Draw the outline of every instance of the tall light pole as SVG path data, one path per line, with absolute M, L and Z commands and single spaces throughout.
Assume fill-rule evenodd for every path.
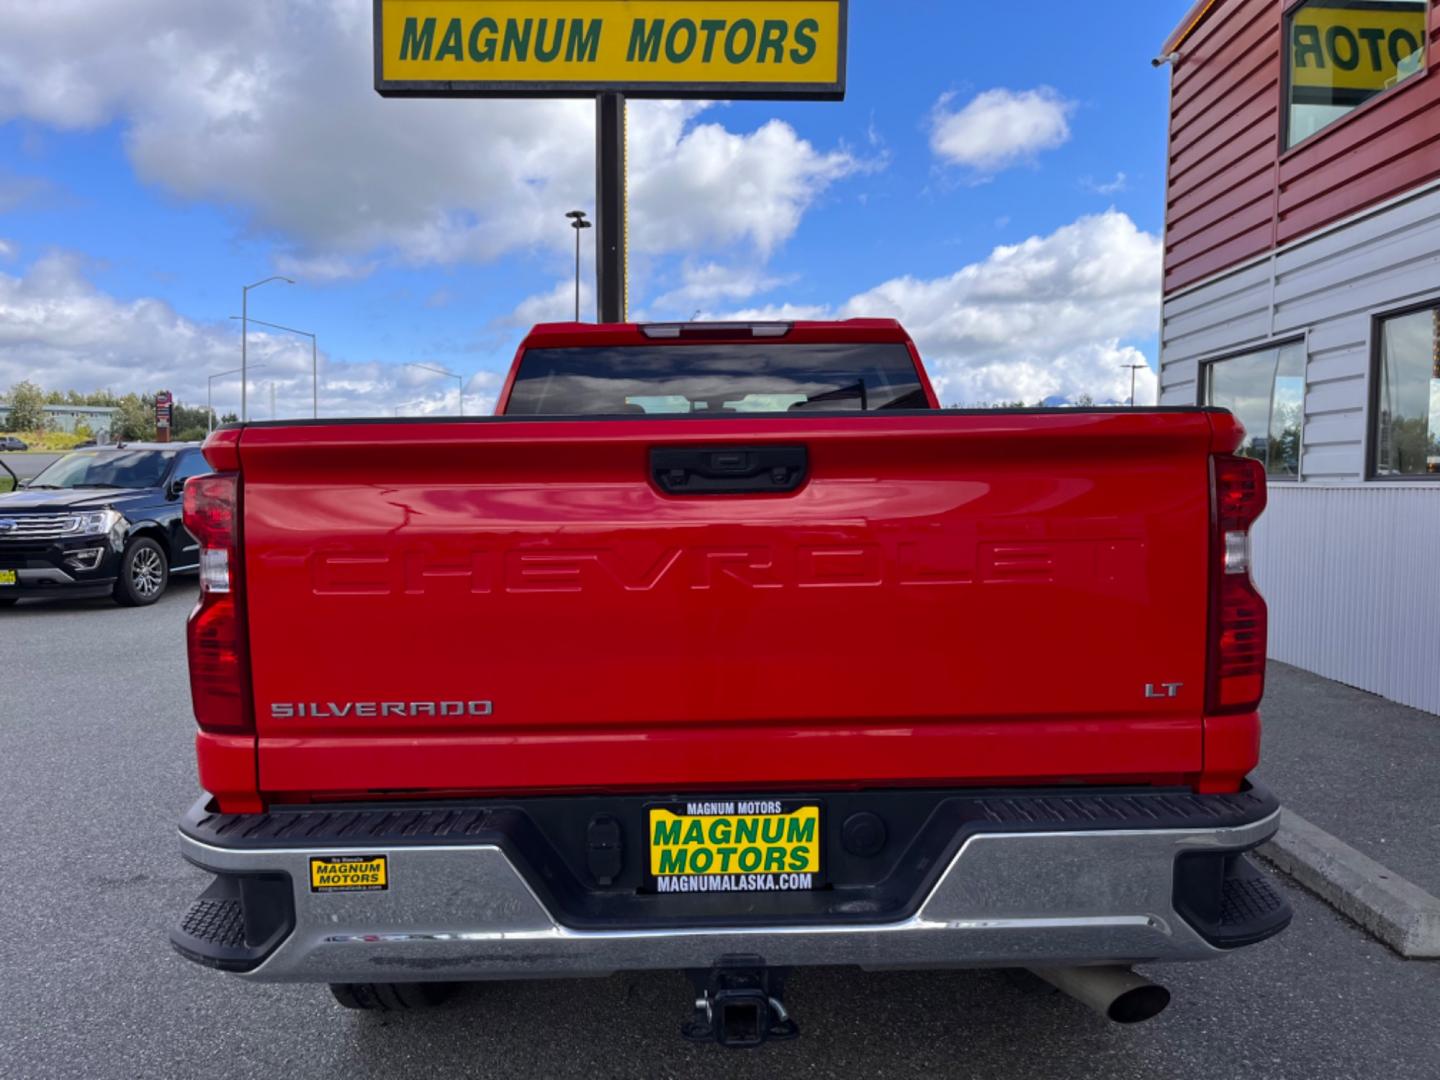
M 242 422 L 248 419 L 248 357 L 247 350 L 248 328 L 248 292 L 274 281 L 283 281 L 289 284 L 295 284 L 294 280 L 278 275 L 272 276 L 249 285 L 242 286 L 242 369 L 242 403 L 241 418 Z
M 1149 364 L 1141 363 L 1138 364 L 1122 365 L 1122 369 L 1128 369 L 1130 373 L 1131 384 L 1130 393 L 1129 407 L 1135 408 L 1135 372 L 1141 369 L 1148 368 Z
M 457 389 L 459 401 L 459 414 L 464 417 L 463 386 L 463 377 L 458 374 L 436 367 L 420 363 L 408 363 L 406 365 L 431 372 L 440 375 L 457 380 Z
M 214 414 L 213 409 L 213 381 L 218 378 L 241 373 L 243 369 L 238 368 L 207 375 L 207 433 L 213 431 Z M 256 364 L 255 369 L 264 368 L 265 364 Z
M 571 220 L 571 226 L 575 233 L 575 322 L 580 322 L 580 244 L 581 232 L 592 227 L 592 223 L 586 220 L 586 212 L 579 210 L 572 210 L 564 215 Z
M 311 332 L 255 319 L 246 319 L 247 325 L 250 321 L 256 324 L 310 338 L 312 345 L 312 418 L 318 418 L 318 351 L 316 334 Z M 242 316 L 231 316 L 230 319 L 240 319 Z

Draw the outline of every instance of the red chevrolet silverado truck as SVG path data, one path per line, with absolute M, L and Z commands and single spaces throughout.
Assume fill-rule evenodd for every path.
M 798 965 L 1028 968 L 1117 1020 L 1141 1020 L 1163 1008 L 1169 994 L 1129 969 L 1140 962 L 1210 959 L 1278 933 L 1291 917 L 1286 900 L 1244 855 L 1277 829 L 1277 800 L 1247 778 L 1258 756 L 1267 610 L 1249 578 L 1247 533 L 1266 503 L 1263 469 L 1234 454 L 1243 432 L 1228 412 L 1206 408 L 941 410 L 909 336 L 892 320 L 818 323 L 538 326 L 522 342 L 493 418 L 250 423 L 219 430 L 204 445 L 213 472 L 188 481 L 184 522 L 201 543 L 202 593 L 187 628 L 202 796 L 179 826 L 183 856 L 215 877 L 171 934 L 184 956 L 256 981 L 322 981 L 351 1007 L 402 1008 L 432 1001 L 452 983 L 683 968 L 696 982 L 685 1035 L 741 1047 L 796 1033 L 783 975 Z

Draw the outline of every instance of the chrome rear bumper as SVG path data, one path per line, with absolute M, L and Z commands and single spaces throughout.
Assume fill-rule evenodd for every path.
M 912 915 L 892 922 L 763 926 L 578 929 L 561 922 L 498 844 L 348 847 L 348 851 L 387 856 L 389 882 L 385 891 L 318 893 L 310 891 L 310 858 L 346 853 L 343 847 L 226 848 L 180 833 L 184 858 L 222 877 L 265 875 L 293 901 L 293 928 L 243 977 L 259 981 L 377 982 L 458 981 L 606 975 L 621 970 L 707 968 L 726 954 L 752 954 L 772 966 L 853 965 L 872 969 L 1060 966 L 1210 959 L 1224 954 L 1176 910 L 1177 859 L 1188 854 L 1219 855 L 1247 850 L 1270 838 L 1278 826 L 1278 810 L 1251 822 L 1224 827 L 986 832 L 965 839 Z M 209 962 L 182 945 L 191 958 Z M 1246 886 L 1272 887 L 1252 879 Z

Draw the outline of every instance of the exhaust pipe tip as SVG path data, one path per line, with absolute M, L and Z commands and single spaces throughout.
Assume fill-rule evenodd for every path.
M 1121 1024 L 1134 1024 L 1152 1019 L 1167 1008 L 1171 1000 L 1170 990 L 1163 986 L 1152 982 L 1121 993 L 1112 1001 L 1105 1014 L 1110 1021 Z
M 1126 967 L 1094 967 L 1042 968 L 1031 969 L 1034 974 L 1111 1021 L 1120 1024 L 1133 1024 L 1149 1020 L 1160 1014 L 1170 1004 L 1171 994 L 1164 986 L 1154 983 Z

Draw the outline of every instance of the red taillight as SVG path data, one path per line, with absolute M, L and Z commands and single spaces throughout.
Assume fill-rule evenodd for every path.
M 203 594 L 187 625 L 189 666 L 193 708 L 198 726 L 205 731 L 239 734 L 252 732 L 254 727 L 246 689 L 245 645 L 242 623 L 237 613 L 237 602 L 233 594 Z
M 184 497 L 184 523 L 200 544 L 201 591 L 199 600 L 186 625 L 192 700 L 197 724 L 204 731 L 246 735 L 255 729 L 248 693 L 248 671 L 242 601 L 239 586 L 238 528 L 239 478 L 234 472 L 194 476 L 186 482 Z
M 1267 497 L 1265 469 L 1259 460 L 1234 456 L 1213 456 L 1213 490 L 1216 525 L 1222 530 L 1247 530 L 1259 517 L 1266 507 Z
M 1266 658 L 1267 614 L 1266 604 L 1250 578 L 1249 530 L 1266 506 L 1266 479 L 1263 464 L 1252 459 L 1218 455 L 1212 458 L 1213 529 L 1211 551 L 1210 659 L 1206 711 L 1211 714 L 1247 712 L 1257 708 L 1263 694 Z
M 238 477 L 235 473 L 213 473 L 194 476 L 187 480 L 184 491 L 183 512 L 186 527 L 204 548 L 219 549 L 233 547 L 235 514 L 237 505 Z

